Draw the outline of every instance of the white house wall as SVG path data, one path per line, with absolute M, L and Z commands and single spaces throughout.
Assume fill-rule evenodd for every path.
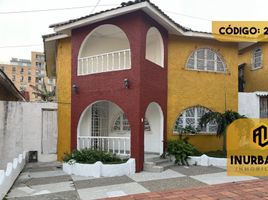
M 256 95 L 256 93 L 247 93 L 243 92 L 238 94 L 238 112 L 243 115 L 244 115 L 249 118 L 259 118 L 260 116 L 260 111 L 259 96 Z

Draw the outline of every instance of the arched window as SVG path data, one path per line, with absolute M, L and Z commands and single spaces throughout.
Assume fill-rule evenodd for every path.
M 194 107 L 191 107 L 183 111 L 179 117 L 177 118 L 174 126 L 173 133 L 182 133 L 184 129 L 192 129 L 202 133 L 216 133 L 217 127 L 217 126 L 216 122 L 210 122 L 206 127 L 200 128 L 199 123 L 200 118 L 206 113 L 210 111 L 210 110 L 204 107 L 198 106 Z
M 157 28 L 153 27 L 151 27 L 148 31 L 146 37 L 146 56 L 145 54 L 146 59 L 162 67 L 164 67 L 164 46 L 162 37 L 160 33 Z
M 188 59 L 186 67 L 187 69 L 201 71 L 220 72 L 225 72 L 226 70 L 226 65 L 220 55 L 211 49 L 207 48 L 200 48 L 202 49 L 198 49 L 193 52 Z
M 131 130 L 130 127 L 130 125 L 127 118 L 126 118 L 125 114 L 121 112 L 122 113 L 119 113 L 115 119 L 115 120 L 112 126 L 112 131 L 115 132 L 127 132 Z M 144 130 L 147 131 L 151 131 L 150 125 L 147 119 L 145 117 L 144 126 Z
M 259 46 L 258 48 L 255 48 L 252 53 L 252 69 L 256 69 L 261 68 L 262 64 L 262 50 Z

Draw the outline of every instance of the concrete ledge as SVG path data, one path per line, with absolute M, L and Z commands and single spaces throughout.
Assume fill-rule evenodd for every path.
M 210 157 L 204 154 L 201 156 L 190 156 L 190 159 L 188 161 L 189 165 L 193 165 L 208 166 L 227 166 L 227 158 L 220 158 Z
M 14 158 L 12 162 L 7 163 L 7 165 L 6 170 L 0 170 L 0 199 L 3 199 L 9 190 L 12 186 L 17 177 L 20 173 L 24 167 L 25 164 L 26 152 L 23 152 L 23 154 L 19 154 L 18 158 Z
M 82 176 L 105 177 L 109 177 L 127 175 L 134 174 L 135 172 L 135 159 L 131 158 L 125 163 L 117 164 L 104 164 L 101 162 L 97 162 L 93 164 L 89 164 L 71 163 L 63 163 L 63 171 L 71 175 L 71 174 L 76 175 Z

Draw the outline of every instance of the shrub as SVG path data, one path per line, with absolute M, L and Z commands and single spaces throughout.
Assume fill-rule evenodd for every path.
M 175 163 L 179 165 L 189 165 L 187 161 L 188 157 L 194 154 L 195 148 L 185 140 L 178 139 L 176 140 L 169 140 L 167 143 L 167 151 L 168 155 L 171 155 L 175 157 Z
M 123 163 L 127 161 L 127 159 L 122 159 L 118 157 L 114 154 L 107 152 L 96 150 L 85 148 L 86 149 L 78 150 L 74 150 L 73 152 L 69 153 L 65 153 L 63 160 L 65 162 L 72 162 L 73 160 L 78 163 L 88 164 L 92 164 L 98 161 L 100 161 L 105 164 L 112 164 L 119 163 Z

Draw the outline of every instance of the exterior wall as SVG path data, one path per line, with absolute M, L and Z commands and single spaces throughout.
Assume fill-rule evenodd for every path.
M 168 139 L 179 137 L 173 134 L 173 126 L 178 116 L 187 108 L 199 105 L 206 107 L 212 111 L 225 112 L 225 87 L 226 89 L 226 110 L 230 110 L 237 111 L 238 95 L 238 72 L 237 68 L 238 64 L 237 52 L 237 48 L 236 44 L 226 43 L 222 43 L 212 40 L 196 38 L 190 38 L 174 36 L 170 36 L 169 40 L 168 59 L 169 66 L 168 75 L 168 114 L 167 125 Z M 202 72 L 186 70 L 185 66 L 188 58 L 196 48 L 201 48 L 203 47 L 212 48 L 220 53 L 225 61 L 228 69 L 228 73 Z M 208 151 L 222 149 L 222 139 L 212 135 L 195 135 L 193 136 L 189 136 L 189 142 L 193 144 L 199 151 Z
M 72 119 L 71 129 L 72 135 L 72 149 L 76 149 L 77 135 L 77 127 L 81 114 L 87 106 L 99 100 L 108 100 L 118 105 L 125 113 L 131 125 L 131 156 L 136 159 L 136 170 L 140 172 L 143 168 L 144 154 L 144 125 L 141 118 L 144 118 L 146 109 L 149 103 L 153 101 L 159 103 L 166 116 L 166 66 L 164 69 L 146 60 L 145 57 L 146 32 L 152 24 L 157 25 L 140 11 L 123 16 L 115 18 L 88 26 L 76 29 L 72 31 L 72 84 L 78 85 L 78 94 L 72 93 L 72 107 L 71 111 Z M 77 59 L 80 47 L 86 36 L 95 28 L 102 24 L 114 24 L 121 28 L 126 34 L 130 43 L 132 67 L 130 70 L 126 70 L 113 72 L 108 72 L 97 74 L 77 77 Z M 130 83 L 130 89 L 125 89 L 123 82 L 126 77 Z M 164 41 L 167 36 L 162 28 L 159 32 L 163 33 Z M 147 78 L 150 74 L 150 79 Z
M 243 92 L 238 94 L 238 112 L 243 115 L 244 115 L 249 118 L 260 118 L 260 100 L 259 96 L 256 95 L 256 93 L 247 93 Z
M 39 160 L 52 159 L 54 156 L 41 154 L 42 122 L 42 109 L 57 109 L 57 104 L 53 103 L 38 103 L 16 102 L 0 101 L 0 161 L 0 169 L 6 169 L 6 163 L 10 161 L 24 151 L 38 151 L 38 156 Z
M 70 152 L 71 146 L 71 38 L 66 38 L 68 39 L 63 39 L 58 41 L 57 56 L 57 89 L 56 94 L 57 92 L 58 108 L 58 159 L 61 160 L 65 152 Z
M 267 80 L 268 74 L 268 45 L 266 42 L 262 42 L 251 46 L 240 52 L 239 57 L 239 64 L 246 63 L 245 67 L 244 68 L 244 75 L 245 85 L 244 92 L 264 91 L 268 91 L 268 78 Z M 262 49 L 262 54 L 263 58 L 262 63 L 263 63 L 262 68 L 258 69 L 252 70 L 251 66 L 252 50 L 257 47 L 261 47 Z

